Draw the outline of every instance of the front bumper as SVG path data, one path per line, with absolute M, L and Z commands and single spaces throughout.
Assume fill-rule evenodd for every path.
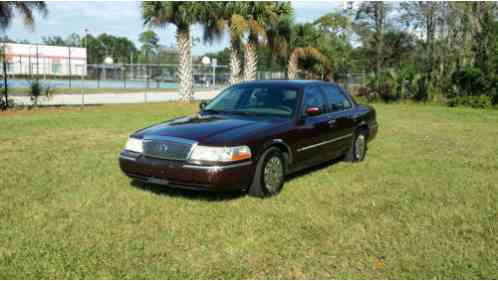
M 373 123 L 369 125 L 368 142 L 374 140 L 377 135 L 378 129 L 378 124 L 377 122 L 373 122 Z
M 254 166 L 251 161 L 247 161 L 224 165 L 198 165 L 180 161 L 158 159 L 146 157 L 140 154 L 123 150 L 119 157 L 119 164 L 122 171 L 131 178 L 145 182 L 169 186 L 175 188 L 216 191 L 241 190 L 248 188 L 251 182 L 254 172 Z

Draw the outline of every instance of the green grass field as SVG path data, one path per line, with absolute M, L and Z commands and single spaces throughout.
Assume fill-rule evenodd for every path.
M 380 127 L 377 139 L 370 144 L 368 160 L 358 164 L 340 162 L 308 171 L 288 179 L 281 194 L 265 200 L 252 198 L 242 194 L 213 194 L 179 191 L 154 186 L 134 185 L 119 171 L 117 157 L 129 133 L 137 129 L 175 116 L 194 112 L 198 106 L 171 103 L 129 105 L 11 111 L 0 115 L 0 279 L 21 278 L 95 279 L 112 278 L 148 279 L 153 278 L 239 278 L 304 279 L 343 278 L 494 279 L 498 278 L 498 112 L 424 105 L 376 105 Z M 375 262 L 379 256 L 384 256 L 384 266 Z

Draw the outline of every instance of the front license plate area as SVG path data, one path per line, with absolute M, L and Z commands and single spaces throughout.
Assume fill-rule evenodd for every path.
M 148 177 L 148 182 L 151 183 L 161 185 L 168 185 L 169 183 L 169 181 L 162 179 L 151 177 L 149 179 Z

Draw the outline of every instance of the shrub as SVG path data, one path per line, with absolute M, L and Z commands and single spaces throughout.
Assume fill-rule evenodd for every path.
M 359 103 L 369 103 L 373 101 L 369 99 L 368 90 L 367 88 L 363 87 L 359 87 L 357 90 L 355 95 L 354 96 L 355 100 Z
M 366 91 L 367 92 L 362 94 L 370 101 L 374 101 L 379 99 L 386 103 L 397 100 L 396 93 L 397 84 L 396 86 L 396 80 L 392 79 L 389 73 L 382 72 L 377 75 L 373 73 L 368 76 L 367 80 Z
M 452 95 L 450 98 L 458 97 L 475 96 L 480 96 L 485 95 L 491 98 L 496 94 L 496 78 L 497 77 L 483 74 L 479 68 L 467 67 L 462 69 L 455 71 L 452 76 L 452 81 L 455 87 L 454 87 Z
M 1 98 L 0 99 L 0 109 L 12 108 L 16 106 L 14 99 L 8 99 L 7 103 L 5 102 L 5 98 L 3 97 Z
M 447 104 L 452 107 L 457 106 L 466 106 L 474 108 L 481 108 L 483 109 L 492 108 L 493 104 L 492 101 L 492 97 L 485 95 L 481 95 L 479 96 L 464 96 L 456 97 L 449 99 L 448 100 Z
M 366 87 L 360 95 L 364 96 L 371 100 L 379 99 L 385 102 L 389 102 L 398 101 L 402 99 L 409 98 L 418 101 L 424 101 L 432 100 L 433 95 L 439 94 L 431 86 L 426 75 L 420 74 L 410 67 L 396 70 L 390 69 L 381 73 L 377 76 L 374 74 L 369 75 Z
M 51 98 L 51 88 L 48 86 L 44 86 L 38 81 L 31 81 L 30 84 L 30 93 L 29 91 L 30 98 L 33 103 L 34 106 L 37 106 L 38 104 L 39 97 L 43 96 L 47 98 Z

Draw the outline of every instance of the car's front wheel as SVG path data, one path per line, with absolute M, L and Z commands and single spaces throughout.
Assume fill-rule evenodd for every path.
M 265 151 L 258 161 L 253 182 L 249 189 L 249 195 L 262 198 L 263 197 L 268 197 L 279 193 L 281 190 L 284 183 L 285 175 L 285 159 L 282 153 L 278 148 L 272 147 Z

